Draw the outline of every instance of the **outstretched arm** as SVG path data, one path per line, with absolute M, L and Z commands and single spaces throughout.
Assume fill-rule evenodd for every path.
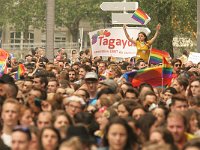
M 161 26 L 160 22 L 156 27 L 156 32 L 154 36 L 149 42 L 149 43 L 151 46 L 156 39 L 159 33 Z
M 124 32 L 128 40 L 133 43 L 136 44 L 136 41 L 131 38 L 128 33 L 126 28 L 128 27 L 124 24 L 123 26 Z

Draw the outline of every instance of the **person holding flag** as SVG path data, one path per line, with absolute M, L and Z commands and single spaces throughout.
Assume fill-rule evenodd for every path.
M 159 33 L 159 31 L 161 27 L 161 26 L 159 23 L 156 28 L 156 32 L 152 39 L 148 40 L 147 36 L 144 32 L 140 32 L 138 35 L 138 38 L 136 40 L 131 38 L 128 33 L 127 30 L 127 26 L 125 25 L 123 25 L 123 28 L 126 36 L 129 41 L 135 44 L 137 48 L 136 61 L 139 59 L 143 59 L 147 64 L 148 62 L 150 52 L 150 48 L 153 43 L 156 39 Z
M 134 87 L 138 87 L 143 83 L 147 83 L 154 87 L 159 87 L 159 86 L 163 87 L 170 84 L 172 77 L 172 68 L 171 64 L 167 61 L 165 57 L 163 57 L 162 66 L 158 66 L 154 67 L 145 68 L 124 73 L 122 76 L 126 81 L 132 83 L 133 88 Z

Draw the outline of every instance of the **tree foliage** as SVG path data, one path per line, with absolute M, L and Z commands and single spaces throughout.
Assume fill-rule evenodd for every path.
M 184 36 L 187 36 L 192 38 L 196 38 L 197 26 L 197 0 L 174 0 L 173 3 L 173 10 L 174 14 L 173 16 L 173 20 L 172 25 L 173 23 L 173 28 L 176 34 L 184 34 Z
M 25 42 L 26 41 L 28 37 L 28 31 L 30 26 L 32 26 L 34 28 L 43 28 L 45 24 L 45 12 L 46 8 L 45 1 L 43 0 L 11 0 L 7 1 L 8 8 L 6 11 L 6 18 L 7 22 L 13 26 L 16 30 L 17 31 L 23 31 L 24 33 Z
M 102 0 L 61 0 L 57 0 L 56 3 L 56 22 L 57 26 L 62 26 L 67 27 L 72 35 L 72 41 L 77 43 L 79 30 L 79 25 L 81 20 L 87 20 L 91 22 L 91 24 L 95 25 L 97 22 L 101 22 L 102 20 L 98 18 L 104 18 L 102 17 L 101 17 L 103 12 L 100 13 L 100 9 L 99 7 L 101 3 Z
M 11 5 L 10 1 L 6 0 L 0 0 L 0 3 L 3 4 L 3 7 L 1 7 L 0 16 L 1 16 L 0 19 L 0 25 L 2 28 L 4 24 L 5 25 L 7 22 L 8 24 L 8 17 L 9 19 L 8 13 L 10 9 L 12 4 Z
M 157 23 L 161 23 L 162 25 L 161 31 L 160 35 L 156 41 L 155 46 L 158 48 L 163 49 L 169 51 L 172 57 L 174 56 L 172 42 L 174 37 L 177 36 L 187 37 L 190 38 L 195 39 L 196 30 L 197 26 L 197 8 L 196 6 L 197 0 L 151 0 L 151 2 L 146 0 L 140 0 L 139 3 L 140 7 L 144 9 L 150 16 L 152 20 L 151 21 L 148 25 L 150 29 L 154 29 Z
M 139 2 L 139 7 L 149 14 L 151 20 L 146 26 L 151 29 L 153 34 L 155 31 L 155 27 L 157 23 L 161 23 L 162 25 L 161 31 L 160 35 L 154 44 L 158 48 L 168 50 L 173 56 L 173 47 L 172 45 L 173 37 L 178 36 L 187 37 L 196 40 L 197 26 L 197 0 L 138 0 L 134 0 Z M 98 29 L 98 24 L 104 24 L 104 27 L 107 27 L 110 22 L 111 24 L 111 12 L 105 12 L 100 9 L 100 4 L 105 1 L 105 0 L 56 0 L 56 23 L 57 27 L 67 27 L 71 33 L 73 42 L 77 42 L 78 38 L 79 28 L 81 20 L 85 20 L 89 21 L 94 29 Z M 0 26 L 8 22 L 14 26 L 18 31 L 28 31 L 29 27 L 31 26 L 35 28 L 41 28 L 45 27 L 46 4 L 46 0 L 0 0 L 0 1 L 3 6 L 0 12 L 1 17 L 0 20 Z M 107 0 L 108 1 L 113 2 L 115 1 L 122 2 L 122 0 Z M 129 1 L 134 1 L 132 0 L 126 0 Z

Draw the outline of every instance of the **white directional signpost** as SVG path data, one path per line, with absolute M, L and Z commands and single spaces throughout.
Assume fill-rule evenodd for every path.
M 128 24 L 137 25 L 142 25 L 137 23 L 139 23 L 139 22 L 133 19 L 132 16 L 134 14 L 126 13 L 112 13 L 112 24 Z M 149 17 L 147 21 L 145 21 L 144 25 L 145 25 L 151 20 Z
M 140 25 L 146 25 L 151 19 L 150 17 L 146 20 L 144 24 L 142 24 L 132 18 L 132 16 L 135 10 L 137 10 L 139 6 L 138 7 L 138 2 L 126 2 L 126 0 L 122 2 L 103 2 L 100 6 L 100 8 L 104 11 L 115 11 L 115 13 L 112 13 L 112 24 L 123 24 Z M 125 13 L 116 13 L 117 11 L 119 12 L 123 11 Z M 127 11 L 132 11 L 132 13 L 127 13 Z
M 132 57 L 136 55 L 137 49 L 135 45 L 127 39 L 122 28 L 123 27 L 111 27 L 113 28 L 100 29 L 89 33 L 93 57 L 98 56 L 110 56 L 114 57 L 125 58 Z M 149 35 L 151 31 L 146 27 L 142 26 L 147 24 L 151 19 L 147 14 L 140 9 L 138 9 L 138 2 L 126 2 L 126 0 L 122 1 L 124 2 L 103 2 L 100 6 L 100 8 L 104 11 L 109 11 L 113 12 L 112 15 L 112 24 L 127 24 L 134 25 L 134 27 L 130 27 L 126 30 L 128 31 L 131 38 L 136 39 L 139 32 L 145 32 L 147 36 L 148 35 Z M 139 19 L 138 17 L 137 15 L 139 15 Z
M 122 10 L 130 11 L 137 10 L 138 8 L 138 2 L 103 2 L 100 6 L 100 8 L 104 11 L 124 11 Z

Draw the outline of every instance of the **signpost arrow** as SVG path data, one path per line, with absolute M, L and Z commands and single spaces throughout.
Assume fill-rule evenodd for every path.
M 150 17 L 146 20 L 144 24 L 142 24 L 139 22 L 133 19 L 132 16 L 134 14 L 122 13 L 112 13 L 112 24 L 125 24 L 140 25 L 146 25 L 151 19 Z
M 125 11 L 123 10 L 127 11 L 131 11 L 139 9 L 138 8 L 138 2 L 103 2 L 100 6 L 100 8 L 104 11 Z
M 127 30 L 129 33 L 131 29 L 136 29 L 140 31 L 140 32 L 144 32 L 148 37 L 151 32 L 149 28 L 145 27 L 128 27 Z M 113 27 L 111 28 L 118 29 L 124 29 L 121 27 Z

